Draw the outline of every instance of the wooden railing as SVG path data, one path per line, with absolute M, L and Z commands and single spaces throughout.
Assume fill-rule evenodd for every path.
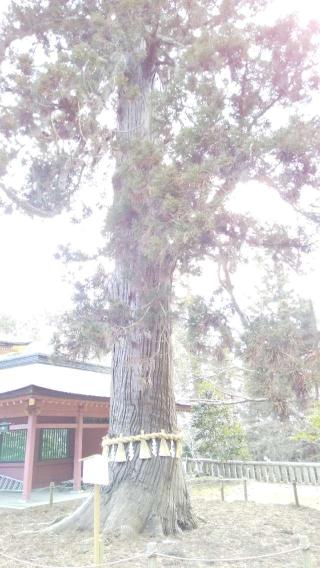
M 0 474 L 0 491 L 21 492 L 23 488 L 23 483 L 22 481 Z
M 293 483 L 315 485 L 320 485 L 320 462 L 281 462 L 259 461 L 223 461 L 201 458 L 186 458 L 184 461 L 184 467 L 188 476 L 208 476 L 217 479 L 249 479 L 271 483 Z

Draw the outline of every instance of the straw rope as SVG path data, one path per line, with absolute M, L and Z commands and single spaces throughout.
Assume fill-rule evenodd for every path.
M 140 442 L 144 440 L 149 441 L 153 439 L 162 439 L 172 441 L 179 441 L 183 438 L 181 433 L 167 433 L 163 430 L 160 432 L 154 432 L 145 434 L 142 430 L 140 434 L 131 436 L 122 436 L 115 438 L 110 438 L 106 435 L 102 440 L 102 447 L 110 446 L 115 445 L 121 443 Z
M 152 557 L 164 558 L 174 560 L 182 560 L 186 562 L 192 562 L 199 561 L 207 563 L 235 563 L 253 560 L 261 560 L 274 557 L 277 557 L 301 551 L 304 549 L 300 546 L 271 553 L 262 554 L 250 556 L 228 557 L 204 558 L 206 557 L 185 557 L 174 555 L 165 554 L 160 552 L 154 551 L 150 554 L 139 554 L 105 563 L 103 562 L 99 565 L 102 568 L 125 563 L 135 560 L 142 559 L 146 559 Z M 7 554 L 2 550 L 0 550 L 0 556 L 7 559 L 13 561 L 18 564 L 22 564 L 35 568 L 93 568 L 93 565 L 69 566 L 65 565 L 61 566 L 44 564 L 39 563 L 17 558 Z M 314 548 L 318 549 L 319 547 L 311 544 L 310 549 Z
M 33 568 L 93 568 L 96 566 L 93 564 L 76 566 L 62 565 L 53 565 L 45 564 L 29 561 L 9 555 L 0 550 L 0 556 L 17 564 L 22 564 L 25 566 L 29 566 Z M 117 560 L 99 564 L 99 568 L 109 568 L 110 566 L 122 564 L 135 560 L 147 558 L 145 554 L 137 554 L 132 556 Z
M 161 553 L 156 552 L 154 555 L 160 558 L 166 558 L 174 560 L 183 560 L 187 562 L 192 562 L 197 561 L 209 563 L 220 563 L 224 562 L 227 563 L 232 562 L 236 563 L 245 561 L 262 559 L 276 557 L 289 554 L 300 551 L 302 550 L 301 545 L 293 548 L 273 553 L 263 554 L 253 556 L 233 557 L 210 558 L 196 557 L 185 557 L 173 555 L 169 555 Z

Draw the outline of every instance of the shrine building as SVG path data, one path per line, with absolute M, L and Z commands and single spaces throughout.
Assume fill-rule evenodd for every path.
M 4 348 L 0 356 L 0 490 L 21 490 L 25 500 L 29 498 L 32 489 L 46 487 L 52 482 L 59 483 L 73 479 L 73 488 L 78 491 L 81 487 L 81 458 L 101 451 L 101 439 L 107 433 L 110 397 L 110 368 L 88 363 L 73 362 L 55 358 L 39 353 L 26 353 L 13 343 L 10 350 L 7 342 L 0 342 L 0 348 Z

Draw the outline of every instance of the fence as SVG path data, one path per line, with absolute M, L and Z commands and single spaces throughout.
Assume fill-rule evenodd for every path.
M 23 482 L 19 480 L 0 474 L 0 491 L 21 492 L 23 488 Z
M 241 480 L 246 479 L 271 483 L 294 483 L 312 485 L 320 485 L 320 462 L 280 462 L 258 461 L 239 461 L 235 460 L 229 461 L 224 461 L 201 458 L 190 459 L 186 458 L 183 463 L 187 475 L 192 476 L 209 476 L 217 479 L 237 479 Z

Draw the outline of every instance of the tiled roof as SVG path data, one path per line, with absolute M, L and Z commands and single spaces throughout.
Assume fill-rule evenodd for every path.
M 36 385 L 29 385 L 24 387 L 3 393 L 0 393 L 0 399 L 12 399 L 27 396 L 40 396 L 45 397 L 77 399 L 86 400 L 90 400 L 99 402 L 103 402 L 109 400 L 109 397 L 98 396 L 90 395 L 84 395 L 56 390 L 40 387 Z
M 84 362 L 74 361 L 60 358 L 39 353 L 32 353 L 34 354 L 22 355 L 12 354 L 0 357 L 0 370 L 38 363 L 38 364 L 53 365 L 59 367 L 64 367 L 101 373 L 110 373 L 111 371 L 110 367 Z

